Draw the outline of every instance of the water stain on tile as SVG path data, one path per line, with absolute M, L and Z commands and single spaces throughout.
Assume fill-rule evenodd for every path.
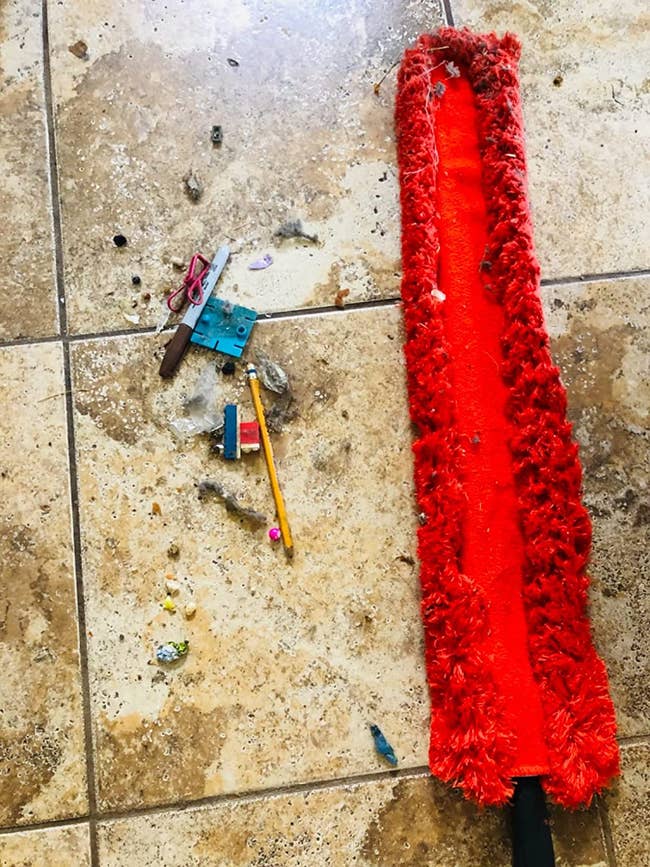
M 650 561 L 647 526 L 642 517 L 649 501 L 650 464 L 647 446 L 650 367 L 648 279 L 630 279 L 547 290 L 547 318 L 552 337 L 552 349 L 568 391 L 569 413 L 580 448 L 584 469 L 585 501 L 592 515 L 594 530 L 592 565 L 592 613 L 596 643 L 608 666 L 621 736 L 647 733 L 650 722 L 650 685 L 646 634 L 650 626 L 646 576 L 650 574 Z
M 11 299 L 20 293 L 20 303 L 4 303 L 0 309 L 0 337 L 10 339 L 51 335 L 57 331 L 53 270 L 54 263 L 50 220 L 47 148 L 42 71 L 40 14 L 28 0 L 11 0 L 0 5 L 0 67 L 3 77 L 3 86 L 0 92 L 0 171 L 3 181 L 0 191 L 0 210 L 4 219 L 0 242 L 0 259 L 3 265 L 0 275 L 0 289 L 4 297 Z
M 395 292 L 394 265 L 399 259 L 399 225 L 392 110 L 395 74 L 389 75 L 378 98 L 372 85 L 414 37 L 440 20 L 439 3 L 362 3 L 353 9 L 342 3 L 328 3 L 313 20 L 288 3 L 281 7 L 259 0 L 236 4 L 212 3 L 206 16 L 204 2 L 168 2 L 163 9 L 122 3 L 118 13 L 95 0 L 80 14 L 65 4 L 51 10 L 51 35 L 60 165 L 66 276 L 71 324 L 74 331 L 128 328 L 135 314 L 141 326 L 157 321 L 158 299 L 178 281 L 170 258 L 187 256 L 197 246 L 209 255 L 225 234 L 234 253 L 222 281 L 222 293 L 265 311 L 312 305 L 317 286 L 327 284 L 333 263 L 341 262 L 355 299 L 382 297 Z M 299 217 L 320 237 L 317 245 L 279 240 L 274 234 L 283 220 Z M 187 200 L 181 181 L 190 168 L 201 178 L 205 191 L 199 203 Z M 82 27 L 90 58 L 82 63 L 67 50 Z M 274 266 L 251 276 L 248 262 L 267 250 L 273 253 Z M 215 122 L 224 130 L 223 144 L 215 149 L 209 135 Z M 138 273 L 151 301 L 131 285 L 131 274 Z M 117 230 L 129 239 L 121 250 L 110 241 Z M 226 61 L 235 52 L 237 68 Z

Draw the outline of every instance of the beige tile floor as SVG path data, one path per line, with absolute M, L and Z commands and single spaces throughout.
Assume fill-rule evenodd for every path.
M 506 867 L 509 855 L 503 814 L 479 812 L 426 774 L 426 698 L 414 552 L 415 523 L 399 310 L 399 219 L 392 119 L 394 71 L 375 96 L 373 85 L 414 37 L 451 16 L 478 29 L 512 29 L 523 37 L 522 80 L 534 211 L 548 325 L 564 378 L 585 468 L 585 495 L 594 519 L 592 607 L 595 640 L 609 668 L 623 750 L 623 775 L 615 789 L 586 812 L 552 814 L 559 867 L 638 867 L 650 861 L 648 755 L 650 712 L 648 565 L 648 449 L 650 282 L 648 268 L 647 13 L 640 0 L 609 3 L 452 1 L 445 12 L 436 2 L 207 0 L 48 2 L 29 0 L 0 1 L 0 145 L 4 311 L 0 316 L 0 492 L 3 505 L 0 536 L 0 865 L 197 865 Z M 273 514 L 263 463 L 255 456 L 227 469 L 202 440 L 178 441 L 168 426 L 214 356 L 194 349 L 173 383 L 162 383 L 156 372 L 164 337 L 153 334 L 163 296 L 179 277 L 170 259 L 213 247 L 226 237 L 234 250 L 222 291 L 265 312 L 293 312 L 257 325 L 248 355 L 264 350 L 290 372 L 295 400 L 293 416 L 273 439 L 298 546 L 290 568 L 258 531 L 233 519 L 215 499 L 198 500 L 196 482 L 218 477 L 249 505 Z M 365 731 L 369 719 L 380 721 L 400 756 L 400 771 L 388 771 L 378 762 Z M 157 641 L 188 637 L 192 652 L 175 670 L 162 671 L 151 658 Z M 284 219 L 297 217 L 320 237 L 317 245 L 280 241 L 273 232 Z M 217 403 L 236 397 L 253 414 L 240 377 L 228 383 L 211 368 Z M 166 574 L 181 584 L 176 614 L 161 609 Z M 198 203 L 185 196 L 183 177 L 192 169 L 205 187 Z M 268 250 L 276 260 L 268 271 L 251 275 L 246 263 Z M 334 293 L 349 286 L 354 309 L 333 310 Z M 209 142 L 215 122 L 225 129 L 221 148 Z M 78 39 L 88 43 L 87 58 L 67 50 Z M 129 239 L 121 250 L 111 240 L 118 231 Z

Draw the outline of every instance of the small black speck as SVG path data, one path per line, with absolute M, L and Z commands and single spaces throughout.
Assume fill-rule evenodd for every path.
M 125 636 L 123 634 L 119 634 L 119 641 L 123 641 L 125 640 Z
M 122 247 L 126 246 L 128 242 L 126 237 L 121 234 L 116 234 L 113 238 L 113 243 L 118 247 Z
M 232 67 L 239 67 L 239 63 L 236 59 L 232 58 L 227 58 L 227 60 L 228 64 Z
M 562 85 L 563 81 L 563 77 L 561 74 L 557 74 L 554 78 L 553 80 L 553 84 L 555 87 L 559 87 Z
M 225 375 L 232 375 L 235 373 L 236 367 L 235 363 L 231 361 L 226 361 L 221 368 L 221 372 Z
M 141 279 L 139 275 L 133 275 L 131 279 L 133 285 L 140 285 L 141 283 Z

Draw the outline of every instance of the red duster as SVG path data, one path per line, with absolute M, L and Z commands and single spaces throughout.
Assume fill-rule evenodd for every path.
M 422 37 L 406 54 L 400 70 L 396 112 L 402 212 L 403 299 L 411 415 L 419 433 L 414 446 L 416 487 L 421 519 L 419 550 L 427 670 L 431 699 L 430 765 L 433 773 L 481 804 L 505 804 L 513 792 L 513 777 L 539 776 L 548 795 L 567 807 L 588 804 L 618 771 L 615 719 L 604 665 L 593 647 L 587 607 L 591 523 L 581 500 L 581 466 L 566 413 L 566 396 L 558 370 L 552 363 L 539 293 L 539 270 L 533 248 L 517 69 L 520 47 L 515 37 L 483 36 L 448 28 Z

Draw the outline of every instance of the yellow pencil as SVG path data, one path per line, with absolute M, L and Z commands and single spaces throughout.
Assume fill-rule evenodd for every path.
M 261 399 L 259 382 L 255 365 L 249 364 L 247 368 L 247 375 L 258 422 L 271 486 L 274 499 L 284 547 L 288 557 L 293 557 L 293 543 L 282 493 L 278 481 L 271 442 L 266 424 L 264 409 Z

